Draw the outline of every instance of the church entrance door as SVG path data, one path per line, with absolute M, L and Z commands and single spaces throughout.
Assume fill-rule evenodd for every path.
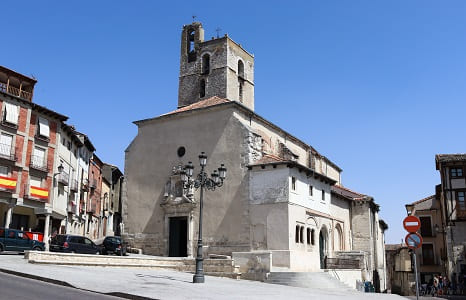
M 187 248 L 188 226 L 187 217 L 169 217 L 169 257 L 187 257 Z

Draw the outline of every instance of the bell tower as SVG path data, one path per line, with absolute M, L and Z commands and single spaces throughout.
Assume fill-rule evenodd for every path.
M 190 24 L 183 26 L 181 41 L 180 69 L 178 99 L 178 107 L 182 107 L 215 96 L 238 102 L 244 105 L 254 111 L 254 57 L 226 35 L 205 41 L 204 38 L 204 30 L 200 22 L 194 22 Z

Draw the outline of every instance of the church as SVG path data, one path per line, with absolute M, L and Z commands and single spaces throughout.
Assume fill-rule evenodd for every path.
M 198 155 L 203 152 L 207 155 L 206 169 L 209 174 L 223 164 L 227 169 L 227 175 L 221 187 L 203 192 L 203 257 L 230 256 L 241 268 L 242 274 L 257 273 L 263 274 L 279 270 L 299 272 L 318 272 L 329 269 L 339 270 L 348 277 L 351 285 L 358 281 L 372 281 L 377 291 L 385 290 L 385 264 L 384 235 L 387 225 L 378 217 L 379 207 L 372 197 L 351 190 L 341 184 L 341 169 L 313 147 L 254 112 L 254 56 L 227 35 L 209 40 L 204 40 L 204 30 L 201 23 L 194 22 L 182 28 L 178 104 L 174 111 L 149 119 L 134 121 L 139 131 L 125 152 L 125 190 L 123 198 L 123 236 L 134 247 L 142 249 L 143 253 L 160 256 L 195 257 L 197 248 L 200 189 L 186 188 L 182 180 L 185 165 L 192 161 L 195 175 L 200 171 Z

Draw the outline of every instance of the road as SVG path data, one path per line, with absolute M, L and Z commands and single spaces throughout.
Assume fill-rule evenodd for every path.
M 65 287 L 58 285 L 30 279 L 3 273 L 0 273 L 0 300 L 19 299 L 25 300 L 50 299 L 64 300 L 77 299 L 84 300 L 88 299 L 107 300 L 114 300 L 118 299 L 121 300 L 122 298 L 104 295 L 73 288 Z

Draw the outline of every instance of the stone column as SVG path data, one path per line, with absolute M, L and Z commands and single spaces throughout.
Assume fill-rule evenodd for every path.
M 13 210 L 14 206 L 10 206 L 9 204 L 6 214 L 4 227 L 7 228 L 11 227 L 10 226 L 12 215 Z
M 13 210 L 16 205 L 16 203 L 17 199 L 13 198 L 11 200 L 10 198 L 8 205 L 8 209 L 5 216 L 5 222 L 4 227 L 6 228 L 10 228 L 10 226 L 12 219 Z
M 48 212 L 46 215 L 44 229 L 44 239 L 45 247 L 46 251 L 49 251 L 49 233 L 50 219 L 50 215 Z

